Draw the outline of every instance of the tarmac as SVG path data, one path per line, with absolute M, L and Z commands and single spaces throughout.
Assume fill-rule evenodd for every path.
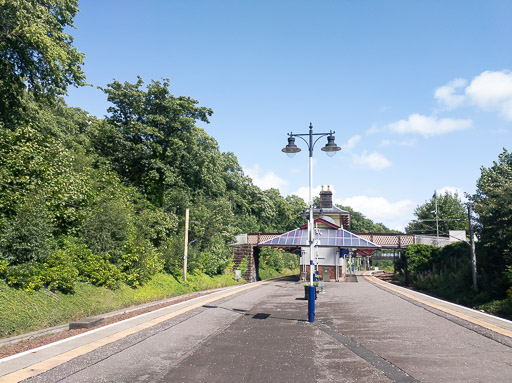
M 237 380 L 252 382 L 399 382 L 480 381 L 509 382 L 512 375 L 512 322 L 446 302 L 366 276 L 357 275 L 357 283 L 326 283 L 325 293 L 318 296 L 315 323 L 309 323 L 303 285 L 295 279 L 261 282 L 220 290 L 213 293 L 84 333 L 74 337 L 0 360 L 0 382 L 16 382 L 26 379 L 30 382 L 133 382 L 140 381 L 163 382 L 223 382 Z

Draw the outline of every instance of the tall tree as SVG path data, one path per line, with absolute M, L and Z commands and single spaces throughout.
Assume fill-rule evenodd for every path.
M 468 230 L 467 212 L 465 207 L 457 193 L 446 192 L 437 196 L 437 210 L 439 226 L 439 231 L 440 235 L 447 235 L 450 230 Z M 406 228 L 406 233 L 436 235 L 437 231 L 436 224 L 436 194 L 430 199 L 423 204 L 417 206 L 414 212 L 418 220 L 410 222 Z
M 478 225 L 479 249 L 483 252 L 479 266 L 483 268 L 490 284 L 494 285 L 498 293 L 503 294 L 512 280 L 512 154 L 505 149 L 500 155 L 498 161 L 488 168 L 482 167 L 480 177 L 477 182 L 476 194 L 472 198 L 475 205 L 475 211 L 478 215 Z M 507 281 L 506 274 L 507 269 L 511 279 Z
M 7 124 L 17 120 L 21 117 L 26 106 L 27 91 L 37 101 L 53 101 L 60 95 L 65 94 L 69 85 L 81 86 L 85 84 L 85 76 L 82 68 L 84 55 L 72 46 L 73 37 L 64 31 L 66 27 L 73 27 L 73 19 L 78 11 L 78 0 L 0 0 L 0 120 Z
M 213 187 L 208 170 L 212 165 L 210 153 L 218 151 L 216 142 L 203 131 L 195 126 L 196 121 L 208 122 L 208 117 L 214 113 L 210 108 L 197 106 L 197 101 L 187 97 L 176 97 L 171 94 L 169 88 L 169 80 L 153 81 L 143 90 L 143 81 L 139 76 L 137 82 L 133 84 L 128 82 L 122 83 L 115 81 L 103 89 L 113 106 L 107 110 L 111 115 L 107 119 L 107 124 L 101 126 L 94 141 L 99 151 L 109 158 L 119 174 L 143 190 L 153 203 L 161 207 L 164 203 L 165 192 L 169 187 L 201 188 L 204 182 Z

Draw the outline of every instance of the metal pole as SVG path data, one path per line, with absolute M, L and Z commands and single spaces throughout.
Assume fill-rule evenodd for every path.
M 312 194 L 313 172 L 313 128 L 310 122 L 309 131 L 309 202 L 310 214 L 308 227 L 309 235 L 310 261 L 310 283 L 309 290 L 308 313 L 308 322 L 314 322 L 315 318 L 315 293 L 313 272 L 314 272 L 313 258 L 314 244 L 314 230 L 313 201 Z
M 187 268 L 188 248 L 188 237 L 189 217 L 189 208 L 186 208 L 185 217 L 185 237 L 184 242 L 184 262 L 183 277 L 183 281 L 186 281 L 187 277 Z
M 468 203 L 468 219 L 469 223 L 470 239 L 471 254 L 472 268 L 472 272 L 473 286 L 476 290 L 478 288 L 477 281 L 477 273 L 476 258 L 475 247 L 474 238 L 474 234 L 471 216 L 471 204 Z
M 437 192 L 436 190 L 434 195 L 435 199 L 435 207 L 436 221 L 436 225 L 437 239 L 439 242 L 439 226 L 438 213 L 437 196 Z

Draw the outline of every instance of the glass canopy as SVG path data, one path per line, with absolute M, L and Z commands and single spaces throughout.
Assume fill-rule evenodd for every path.
M 381 247 L 378 245 L 373 243 L 343 229 L 315 228 L 315 234 L 316 246 L 323 247 L 361 248 L 371 248 L 375 249 Z M 309 246 L 308 241 L 308 230 L 299 228 L 258 244 L 258 246 L 283 247 L 304 247 Z

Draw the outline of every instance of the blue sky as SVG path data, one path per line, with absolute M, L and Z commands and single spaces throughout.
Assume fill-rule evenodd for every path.
M 316 132 L 336 131 L 336 143 L 343 148 L 334 158 L 327 157 L 320 149 L 327 141 L 320 140 L 314 150 L 314 186 L 317 193 L 321 185 L 331 185 L 336 202 L 351 206 L 375 221 L 400 230 L 413 218 L 414 208 L 432 197 L 435 189 L 474 193 L 481 166 L 491 166 L 505 147 L 510 149 L 512 133 L 512 1 L 438 1 L 206 1 L 192 0 L 168 1 L 90 0 L 80 2 L 80 12 L 75 19 L 74 45 L 86 55 L 84 69 L 91 87 L 69 89 L 68 105 L 78 106 L 97 116 L 105 116 L 108 105 L 105 95 L 95 86 L 104 86 L 113 80 L 135 82 L 138 74 L 146 81 L 170 77 L 172 94 L 189 96 L 215 111 L 208 124 L 199 125 L 218 140 L 221 151 L 234 152 L 247 173 L 261 188 L 277 187 L 283 195 L 298 194 L 307 200 L 308 178 L 308 152 L 301 143 L 302 152 L 290 159 L 280 151 L 287 143 L 287 132 L 307 133 L 310 121 Z

